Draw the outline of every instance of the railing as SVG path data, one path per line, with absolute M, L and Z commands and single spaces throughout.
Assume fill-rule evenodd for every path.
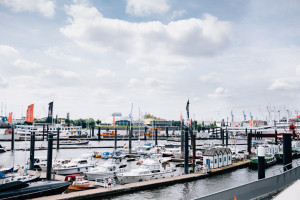
M 298 160 L 294 160 L 293 162 L 283 166 L 275 169 L 270 172 L 274 174 L 272 175 L 277 175 L 281 174 L 286 171 L 291 170 L 293 167 L 294 165 L 294 168 L 300 166 L 300 161 Z M 278 172 L 280 173 L 275 173 Z

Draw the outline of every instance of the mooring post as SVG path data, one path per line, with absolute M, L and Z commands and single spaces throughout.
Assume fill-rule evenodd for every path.
M 278 134 L 277 136 L 278 132 L 277 134 L 277 129 L 275 129 L 275 144 L 278 145 Z
M 258 148 L 258 179 L 262 179 L 265 178 L 265 151 L 264 147 L 260 146 Z
M 221 128 L 221 134 L 222 144 L 224 147 L 224 130 L 225 129 Z
M 296 134 L 295 135 L 295 130 L 293 130 L 293 140 L 295 140 Z
M 114 150 L 118 149 L 117 148 L 117 128 L 115 128 L 114 142 Z
M 289 133 L 283 133 L 283 161 L 284 171 L 286 171 L 292 168 L 292 156 L 291 139 L 291 134 Z
M 144 135 L 144 139 L 146 142 L 147 132 L 147 127 L 145 125 Z
M 193 134 L 192 137 L 192 141 L 193 155 L 193 172 L 195 172 L 196 160 L 196 134 Z
M 47 123 L 47 131 L 46 129 L 47 136 L 47 140 L 48 142 L 49 132 L 49 125 Z
M 247 129 L 246 128 L 246 133 L 248 137 L 247 138 L 247 150 L 250 158 L 251 150 L 251 145 L 252 135 L 252 131 L 251 129 L 249 133 L 247 133 Z
M 52 157 L 53 141 L 53 136 L 52 134 L 48 134 L 48 144 L 47 159 L 47 171 L 46 178 L 49 182 L 52 178 L 51 179 L 52 170 Z
M 133 128 L 132 126 L 129 132 L 129 154 L 131 154 L 132 143 L 131 139 L 132 141 L 132 136 Z
M 185 135 L 185 144 L 184 148 L 185 146 L 184 151 L 184 164 L 185 174 L 188 174 L 189 172 L 188 159 L 189 155 L 188 148 L 188 141 L 189 135 L 188 137 L 189 131 L 188 127 L 185 127 L 185 133 L 184 131 Z
M 255 140 L 257 140 L 257 130 L 255 130 Z
M 181 158 L 184 158 L 184 131 L 182 125 L 181 128 Z
M 11 129 L 12 133 L 11 134 L 12 138 L 11 136 L 11 150 L 13 153 L 14 149 L 14 141 L 15 143 L 14 139 L 15 141 L 14 136 L 15 136 L 14 133 L 14 127 L 12 124 Z
M 59 145 L 60 141 L 59 137 L 60 133 L 60 129 L 58 126 L 57 131 L 57 149 L 58 151 L 60 147 L 60 143 Z
M 92 130 L 92 137 L 94 137 L 94 131 L 95 127 L 93 125 Z
M 35 132 L 31 132 L 31 136 L 30 147 L 30 168 L 28 169 L 33 170 L 34 168 L 34 154 L 35 148 L 34 150 L 35 146 Z M 26 135 L 25 136 L 26 138 Z
M 226 126 L 226 146 L 228 146 L 228 130 Z
M 157 133 L 157 128 L 155 128 L 155 146 L 159 145 L 158 144 L 157 137 L 158 131 Z
M 43 123 L 43 140 L 44 142 L 45 134 L 45 125 Z
M 102 140 L 101 139 L 101 127 L 99 125 L 98 130 L 98 141 Z
M 168 127 L 166 127 L 166 134 L 167 140 L 169 136 L 168 131 Z

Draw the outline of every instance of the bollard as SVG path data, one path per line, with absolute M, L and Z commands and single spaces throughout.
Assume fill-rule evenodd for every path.
M 115 132 L 114 143 L 114 150 L 118 149 L 117 148 L 117 128 L 115 128 Z
M 277 137 L 278 132 L 277 134 L 277 129 L 275 129 L 275 144 L 278 145 L 278 135 Z
M 226 126 L 226 146 L 228 146 L 228 130 Z
M 283 161 L 284 171 L 286 171 L 292 168 L 292 156 L 291 139 L 291 134 L 287 133 L 283 133 Z
M 129 132 L 129 154 L 131 154 L 132 142 L 131 144 L 132 140 L 131 142 L 132 138 L 132 135 L 133 129 L 132 126 Z
M 265 151 L 264 147 L 260 146 L 258 148 L 258 179 L 262 179 L 265 178 Z
M 15 143 L 14 139 L 15 141 L 14 136 L 15 136 L 14 133 L 14 129 L 13 124 L 11 128 L 12 132 L 11 143 L 11 151 L 14 151 L 14 141 Z
M 144 138 L 145 142 L 146 141 L 147 133 L 147 127 L 145 125 Z
M 59 142 L 60 144 L 59 137 L 60 133 L 60 129 L 58 126 L 57 131 L 57 150 L 59 150 L 60 146 L 60 145 Z
M 102 140 L 101 139 L 101 127 L 98 127 L 98 141 Z
M 155 146 L 159 145 L 158 144 L 157 139 L 157 127 L 155 130 Z
M 53 136 L 54 135 L 50 134 L 48 136 L 48 144 L 47 159 L 47 171 L 46 178 L 49 182 L 51 180 L 52 164 L 52 157 L 53 141 Z
M 31 132 L 31 136 L 30 147 L 30 168 L 28 169 L 33 170 L 34 168 L 34 152 L 35 148 L 34 150 L 35 146 L 35 133 L 33 132 Z M 26 135 L 25 136 L 26 138 Z
M 188 127 L 186 127 L 184 132 L 185 136 L 185 140 L 184 153 L 184 164 L 185 174 L 188 174 L 189 173 L 188 158 L 189 154 L 188 149 L 188 139 L 189 135 L 188 137 L 189 132 Z
M 43 140 L 44 142 L 45 134 L 45 125 L 43 123 Z

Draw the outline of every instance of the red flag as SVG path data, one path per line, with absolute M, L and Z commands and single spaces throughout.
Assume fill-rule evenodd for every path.
M 11 112 L 10 111 L 8 119 L 8 123 L 12 123 L 12 117 L 13 113 Z
M 182 127 L 182 112 L 180 115 L 180 121 Z
M 253 120 L 250 120 L 250 127 L 254 126 L 253 125 Z
M 113 124 L 115 127 L 115 116 L 113 116 Z
M 26 121 L 29 122 L 33 123 L 33 116 L 34 104 L 32 104 L 28 106 L 27 113 Z

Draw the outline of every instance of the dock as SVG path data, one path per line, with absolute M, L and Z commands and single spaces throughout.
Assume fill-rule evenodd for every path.
M 202 171 L 197 172 L 183 175 L 147 181 L 141 182 L 132 183 L 123 185 L 118 185 L 110 189 L 101 187 L 94 189 L 76 192 L 65 194 L 55 195 L 46 197 L 36 198 L 36 200 L 51 200 L 55 199 L 64 200 L 75 200 L 88 199 L 92 199 L 111 196 L 121 195 L 134 192 L 151 189 L 161 187 L 192 181 L 193 181 L 209 177 L 216 174 L 229 171 L 240 168 L 247 167 L 249 164 L 250 160 L 240 161 L 229 166 L 218 169 L 214 169 L 207 173 Z M 64 176 L 55 175 L 55 180 L 64 180 Z M 41 178 L 46 177 L 46 173 L 41 171 Z M 35 171 L 29 171 L 29 173 L 35 174 Z

